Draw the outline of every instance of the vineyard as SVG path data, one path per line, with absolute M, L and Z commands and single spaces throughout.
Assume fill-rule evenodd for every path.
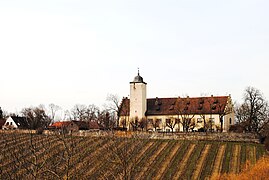
M 258 159 L 264 155 L 265 151 L 263 146 L 258 144 L 233 142 L 201 141 L 158 140 L 130 138 L 88 137 L 81 137 L 57 135 L 17 134 L 10 134 L 0 133 L 0 179 L 199 179 L 205 179 L 210 177 L 214 174 L 227 173 L 238 173 L 247 166 L 251 166 L 255 164 Z

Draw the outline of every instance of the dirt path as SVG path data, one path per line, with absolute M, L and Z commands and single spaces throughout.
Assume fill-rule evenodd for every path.
M 226 143 L 225 145 L 221 145 L 218 151 L 218 153 L 216 157 L 212 172 L 212 176 L 220 173 L 222 165 L 223 158 L 226 146 Z
M 230 166 L 230 171 L 233 173 L 238 173 L 240 169 L 240 162 L 239 164 L 240 160 L 239 162 L 240 158 L 240 154 L 241 146 L 239 145 L 235 145 L 233 152 L 232 158 Z
M 162 151 L 168 144 L 168 142 L 164 142 L 166 143 L 162 143 L 157 151 L 158 152 L 153 153 L 155 154 L 153 155 L 149 158 L 148 162 L 144 167 L 142 171 L 137 175 L 136 179 L 143 179 L 143 176 L 152 164 L 154 161 Z
M 153 179 L 162 179 L 163 174 L 168 166 L 170 165 L 168 164 L 172 162 L 171 161 L 174 157 L 176 153 L 179 149 L 181 145 L 180 143 L 177 143 L 174 148 L 173 148 L 169 154 L 166 158 L 164 163 L 161 164 L 161 168 L 160 166 L 157 176 Z
M 188 151 L 183 159 L 183 160 L 179 165 L 179 169 L 174 176 L 173 179 L 177 179 L 175 180 L 179 179 L 179 178 L 183 171 L 184 170 L 189 158 L 191 155 L 195 147 L 195 144 L 191 144 Z
M 199 179 L 200 174 L 203 167 L 204 162 L 210 149 L 211 145 L 209 144 L 207 144 L 201 154 L 200 158 L 199 158 L 197 163 L 196 168 L 193 174 L 193 179 Z
M 253 150 L 252 153 L 253 151 L 253 156 L 254 164 L 256 164 L 256 160 L 257 162 L 256 157 L 256 148 L 257 147 L 253 146 Z
M 246 153 L 247 160 L 250 164 L 250 166 L 253 166 L 256 162 L 256 148 L 253 146 L 248 146 L 246 147 L 246 151 L 247 155 Z

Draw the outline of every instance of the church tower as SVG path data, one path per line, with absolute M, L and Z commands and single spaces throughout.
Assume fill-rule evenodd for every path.
M 130 118 L 136 118 L 136 116 L 139 120 L 145 117 L 145 114 L 147 106 L 146 87 L 147 83 L 144 82 L 142 77 L 140 75 L 138 69 L 138 75 L 134 78 L 133 82 L 130 82 Z

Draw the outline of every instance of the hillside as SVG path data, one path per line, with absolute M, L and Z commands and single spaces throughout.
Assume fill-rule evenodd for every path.
M 183 179 L 190 178 L 195 179 L 199 178 L 203 179 L 219 173 L 237 173 L 244 169 L 246 164 L 252 166 L 265 152 L 262 145 L 251 143 L 204 141 L 157 140 L 126 138 L 112 138 L 104 137 L 100 138 L 86 137 L 63 136 L 27 134 L 8 134 L 0 133 L 0 179 L 77 179 L 125 179 L 132 177 L 135 179 Z

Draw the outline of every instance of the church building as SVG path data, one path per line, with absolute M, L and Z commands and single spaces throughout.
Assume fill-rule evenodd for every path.
M 234 125 L 234 111 L 231 96 L 214 96 L 212 95 L 208 97 L 188 97 L 154 98 L 147 98 L 147 84 L 140 75 L 138 70 L 138 74 L 130 84 L 130 98 L 123 98 L 120 110 L 119 126 L 127 129 L 128 130 L 141 130 L 150 131 L 171 132 L 204 131 L 215 131 L 228 132 L 230 125 Z

